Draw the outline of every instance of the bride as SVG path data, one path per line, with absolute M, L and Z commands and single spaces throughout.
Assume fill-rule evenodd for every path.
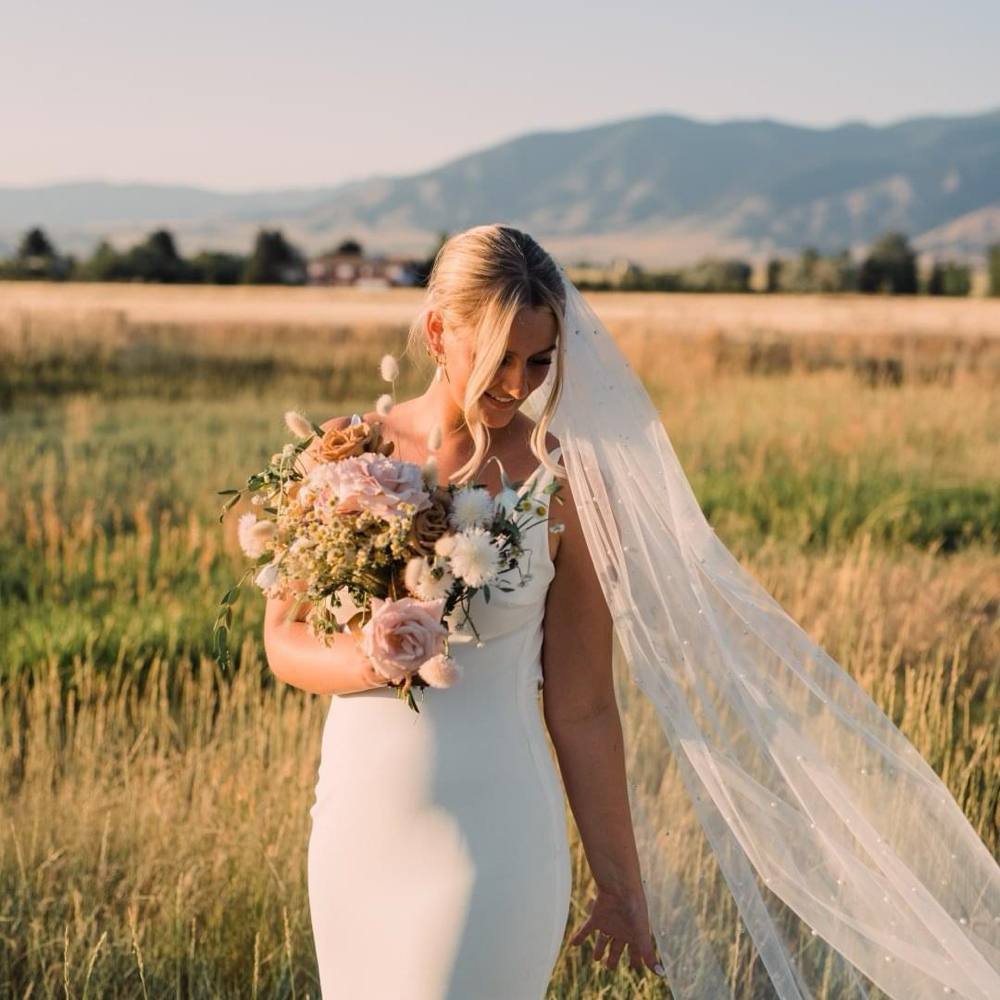
M 675 998 L 866 996 L 872 984 L 898 998 L 1000 997 L 1000 870 L 938 777 L 864 691 L 812 641 L 726 550 L 704 518 L 644 387 L 605 328 L 550 255 L 525 233 L 499 224 L 456 233 L 440 250 L 409 342 L 437 360 L 436 374 L 422 395 L 378 412 L 335 417 L 308 453 L 312 463 L 351 445 L 351 424 L 379 422 L 396 458 L 419 463 L 441 481 L 479 481 L 495 497 L 502 487 L 498 467 L 546 501 L 522 542 L 530 553 L 528 580 L 513 591 L 477 592 L 469 611 L 483 642 L 452 645 L 462 675 L 449 689 L 425 689 L 417 715 L 395 696 L 349 634 L 324 647 L 288 616 L 294 600 L 268 599 L 264 643 L 271 670 L 286 683 L 332 697 L 325 725 L 308 855 L 310 908 L 323 996 L 345 1000 L 524 1000 L 543 997 L 564 940 L 572 876 L 562 795 L 565 789 L 597 891 L 589 914 L 569 939 L 576 946 L 594 934 L 594 957 L 613 970 L 627 947 L 631 969 L 665 974 Z M 732 945 L 717 929 L 733 902 L 762 967 L 740 980 L 722 964 Z M 730 895 L 707 907 L 713 885 Z M 558 479 L 559 492 L 539 492 Z

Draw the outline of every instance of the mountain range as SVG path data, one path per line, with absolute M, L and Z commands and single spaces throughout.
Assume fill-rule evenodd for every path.
M 924 255 L 981 260 L 987 245 L 1000 241 L 1000 107 L 989 112 L 964 116 L 923 116 L 879 126 L 854 121 L 826 128 L 787 124 L 768 119 L 703 122 L 672 114 L 656 114 L 587 127 L 526 133 L 413 175 L 370 177 L 328 187 L 230 193 L 189 186 L 87 181 L 30 187 L 0 187 L 0 253 L 11 253 L 25 228 L 41 225 L 60 250 L 86 255 L 102 237 L 124 248 L 155 228 L 168 227 L 185 255 L 207 248 L 248 253 L 258 227 L 278 228 L 310 256 L 330 248 L 351 235 L 369 251 L 425 256 L 436 244 L 438 233 L 501 220 L 530 232 L 565 263 L 626 258 L 648 266 L 677 266 L 708 256 L 739 256 L 758 263 L 770 255 L 793 255 L 807 245 L 827 253 L 846 248 L 860 254 L 881 231 L 901 229 Z

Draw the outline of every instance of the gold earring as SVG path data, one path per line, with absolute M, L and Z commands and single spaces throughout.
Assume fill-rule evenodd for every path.
M 440 382 L 446 373 L 445 363 L 446 359 L 444 354 L 434 354 L 429 346 L 428 348 L 428 353 L 433 357 L 437 364 L 437 366 L 434 377 L 434 380 Z

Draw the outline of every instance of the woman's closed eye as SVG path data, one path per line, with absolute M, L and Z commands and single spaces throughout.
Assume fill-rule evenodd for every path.
M 549 366 L 552 362 L 552 355 L 544 357 L 530 359 L 528 363 L 531 365 L 542 366 Z M 509 364 L 511 360 L 510 358 L 504 358 L 501 364 L 505 366 Z

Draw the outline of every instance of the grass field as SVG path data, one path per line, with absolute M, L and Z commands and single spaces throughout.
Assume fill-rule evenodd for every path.
M 317 421 L 370 406 L 380 391 L 376 362 L 385 350 L 398 351 L 420 297 L 414 293 L 7 284 L 0 290 L 0 996 L 318 996 L 305 885 L 305 848 L 325 701 L 274 682 L 263 661 L 260 634 L 263 600 L 247 593 L 234 608 L 238 671 L 224 679 L 208 656 L 217 599 L 244 565 L 235 538 L 236 510 L 219 526 L 217 489 L 235 486 L 287 439 L 281 414 L 295 406 Z M 1000 302 L 593 294 L 589 298 L 642 372 L 701 504 L 720 537 L 817 641 L 865 687 L 940 774 L 991 851 L 1000 849 Z M 551 998 L 664 996 L 663 986 L 590 965 L 587 951 L 564 948 L 551 989 Z M 754 961 L 745 937 L 733 947 L 733 914 L 720 909 L 717 931 L 732 982 L 746 985 Z M 575 881 L 571 928 L 582 920 L 591 886 L 573 826 Z M 427 372 L 404 360 L 400 399 L 418 391 Z

